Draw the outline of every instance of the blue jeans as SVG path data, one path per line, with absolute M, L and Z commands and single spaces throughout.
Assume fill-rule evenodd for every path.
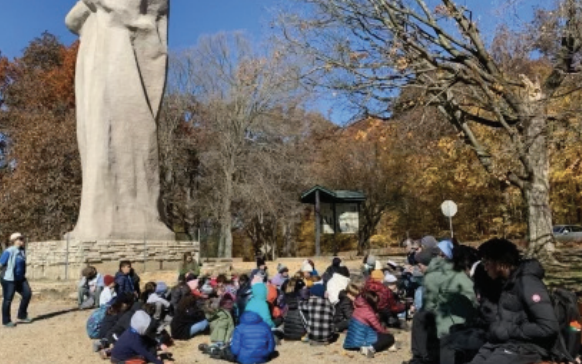
M 2 323 L 5 325 L 11 322 L 10 312 L 12 301 L 16 292 L 18 292 L 22 297 L 18 313 L 18 319 L 24 319 L 28 317 L 27 311 L 32 295 L 30 287 L 26 279 L 18 281 L 7 281 L 2 278 L 1 282 L 3 293 L 2 316 Z
M 204 331 L 208 328 L 208 324 L 209 325 L 207 320 L 203 320 L 191 326 L 190 331 L 190 337 L 193 337 L 198 334 Z

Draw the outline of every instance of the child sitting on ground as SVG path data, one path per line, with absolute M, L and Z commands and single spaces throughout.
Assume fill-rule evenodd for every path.
M 279 327 L 284 321 L 284 316 L 286 312 L 286 307 L 285 307 L 283 298 L 280 294 L 276 286 L 269 283 L 267 286 L 268 293 L 267 294 L 267 301 L 270 311 L 272 319 L 274 323 L 275 327 Z
M 156 289 L 156 283 L 154 282 L 149 282 L 145 285 L 143 293 L 142 291 L 139 299 L 143 304 L 147 303 L 148 299 L 149 299 L 150 295 L 154 293 Z
M 152 319 L 146 312 L 139 310 L 132 316 L 131 321 L 130 328 L 123 333 L 119 338 L 111 352 L 111 363 L 117 363 L 124 362 L 133 359 L 144 359 L 144 363 L 163 364 L 170 363 L 170 361 L 160 359 L 157 355 L 157 345 L 154 339 L 150 338 L 150 334 Z
M 139 297 L 139 278 L 136 274 L 132 272 L 132 266 L 130 261 L 125 260 L 120 262 L 119 266 L 119 270 L 116 274 L 115 279 L 116 287 L 116 294 L 119 296 L 126 293 L 130 293 L 136 295 L 136 297 Z
M 299 340 L 304 336 L 306 332 L 299 307 L 300 298 L 298 293 L 296 291 L 296 286 L 301 280 L 294 277 L 285 283 L 285 299 L 288 309 L 286 314 L 284 317 L 284 327 L 283 325 L 284 337 L 287 340 Z
M 310 290 L 311 296 L 308 301 L 301 302 L 300 307 L 308 333 L 308 339 L 311 345 L 326 345 L 330 343 L 335 339 L 333 319 L 334 313 L 334 308 L 325 296 L 325 289 L 323 284 L 316 284 Z
M 99 307 L 99 300 L 103 286 L 103 277 L 98 273 L 96 268 L 92 266 L 87 266 L 82 271 L 82 277 L 79 283 L 78 292 L 78 305 L 80 309 L 86 309 L 94 307 Z
M 260 316 L 255 313 L 250 311 L 245 311 L 240 318 L 240 324 L 234 331 L 231 343 L 222 350 L 210 353 L 212 359 L 219 359 L 242 364 L 261 364 L 267 362 L 274 356 L 275 342 L 273 334 L 270 327 L 266 324 Z
M 198 298 L 192 295 L 188 295 L 181 300 L 170 325 L 173 339 L 178 340 L 188 340 L 196 335 L 205 331 L 208 326 L 208 322 L 198 300 Z
M 360 290 L 358 286 L 354 284 L 349 284 L 345 290 L 340 291 L 339 297 L 339 301 L 335 307 L 334 322 L 335 328 L 337 333 L 347 330 L 354 311 L 354 302 L 356 298 L 360 293 Z
M 348 332 L 343 347 L 348 350 L 355 350 L 359 349 L 361 354 L 373 359 L 375 353 L 387 349 L 395 343 L 394 338 L 381 324 L 376 314 L 376 307 L 379 300 L 377 294 L 373 292 L 365 292 L 355 300 L 355 309 L 349 325 Z
M 115 281 L 114 277 L 110 275 L 106 275 L 103 279 L 104 285 L 103 291 L 101 292 L 99 300 L 99 306 L 111 305 L 114 298 L 116 298 L 115 287 Z
M 166 327 L 170 325 L 172 318 L 169 313 L 171 306 L 171 304 L 166 298 L 168 290 L 166 283 L 162 282 L 157 282 L 155 286 L 155 291 L 148 296 L 147 303 L 155 306 L 155 312 L 152 318 L 159 323 L 157 333 L 159 333 L 165 329 Z
M 234 322 L 231 314 L 234 304 L 234 297 L 227 292 L 220 300 L 219 308 L 217 310 L 209 309 L 207 310 L 206 315 L 210 325 L 210 345 L 206 344 L 200 344 L 198 349 L 207 355 L 222 349 L 230 342 L 234 328 Z
M 269 307 L 267 301 L 267 286 L 262 282 L 262 278 L 258 274 L 253 280 L 251 288 L 252 297 L 246 305 L 245 312 L 249 311 L 254 312 L 259 315 L 268 326 L 272 328 L 276 326 L 272 320 L 272 319 Z
M 97 352 L 110 346 L 109 340 L 107 338 L 107 334 L 112 330 L 119 320 L 122 315 L 133 306 L 135 298 L 133 295 L 125 295 L 117 298 L 111 306 L 106 308 L 106 313 L 101 323 L 99 330 L 99 340 L 93 341 L 93 350 Z

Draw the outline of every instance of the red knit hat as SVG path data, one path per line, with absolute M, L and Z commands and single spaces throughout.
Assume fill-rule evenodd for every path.
M 104 285 L 107 287 L 111 285 L 115 280 L 113 276 L 109 275 L 105 275 L 103 279 L 104 281 Z

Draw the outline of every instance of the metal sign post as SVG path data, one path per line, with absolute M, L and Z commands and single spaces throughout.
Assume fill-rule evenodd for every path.
M 457 206 L 453 201 L 447 200 L 446 202 L 445 200 L 441 206 L 441 209 L 444 215 L 449 218 L 450 226 L 451 238 L 453 238 L 454 234 L 452 218 L 456 215 L 458 211 L 458 207 Z

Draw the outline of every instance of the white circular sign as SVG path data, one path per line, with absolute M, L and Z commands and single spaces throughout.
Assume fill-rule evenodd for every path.
M 441 205 L 441 209 L 443 213 L 446 217 L 453 217 L 457 214 L 458 210 L 457 206 L 453 201 L 447 200 Z

